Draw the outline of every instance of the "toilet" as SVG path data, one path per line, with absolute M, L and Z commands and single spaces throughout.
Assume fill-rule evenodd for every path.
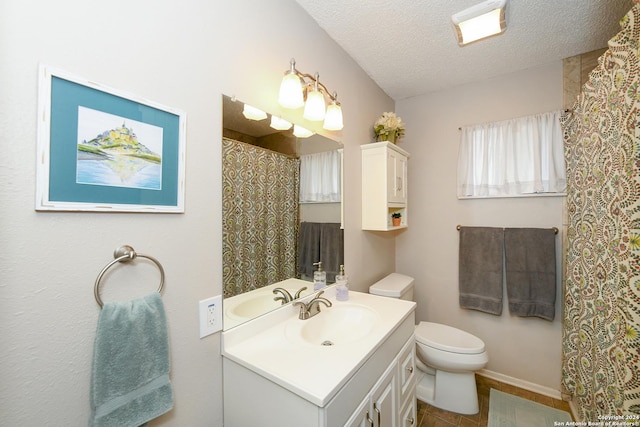
M 475 372 L 485 367 L 488 362 L 488 355 L 483 341 L 474 335 L 453 327 L 437 323 L 422 321 L 415 327 L 416 347 L 416 365 L 419 371 L 417 379 L 416 394 L 418 399 L 435 407 L 462 414 L 477 414 L 479 409 L 475 377 Z M 392 273 L 370 287 L 368 293 L 380 296 L 413 300 L 414 278 L 396 273 Z

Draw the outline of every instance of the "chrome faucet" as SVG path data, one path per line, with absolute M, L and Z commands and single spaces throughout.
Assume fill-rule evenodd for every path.
M 296 291 L 294 298 L 295 299 L 301 298 L 300 297 L 302 292 L 306 290 L 307 288 L 306 286 Z
M 272 290 L 273 294 L 276 295 L 280 294 L 282 296 L 276 296 L 273 301 L 280 301 L 283 305 L 292 301 L 296 299 L 300 298 L 302 292 L 308 288 L 306 286 L 296 291 L 295 295 L 292 297 L 290 293 L 286 289 L 278 287 Z
M 272 290 L 273 294 L 276 295 L 280 294 L 282 296 L 276 296 L 273 301 L 281 301 L 281 304 L 285 304 L 290 302 L 294 299 L 293 298 L 289 292 L 285 289 L 279 287 Z
M 331 301 L 321 296 L 325 291 L 320 291 L 315 297 L 306 304 L 300 301 L 294 303 L 294 306 L 300 306 L 299 320 L 304 320 L 308 319 L 314 316 L 320 312 L 320 303 L 324 304 L 327 307 L 331 307 L 332 305 Z

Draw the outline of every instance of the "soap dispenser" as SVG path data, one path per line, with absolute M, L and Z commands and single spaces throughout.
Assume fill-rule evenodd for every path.
M 314 273 L 314 291 L 320 290 L 326 286 L 326 273 L 322 268 L 322 262 L 320 261 L 313 264 L 314 266 L 318 266 L 318 268 Z
M 344 270 L 344 265 L 340 265 L 340 270 L 339 274 L 335 276 L 336 284 L 336 299 L 339 301 L 346 301 L 349 299 L 348 278 Z

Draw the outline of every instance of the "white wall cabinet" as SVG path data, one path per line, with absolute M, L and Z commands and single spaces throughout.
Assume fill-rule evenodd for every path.
M 361 145 L 362 165 L 362 229 L 384 231 L 408 227 L 408 208 L 407 177 L 409 153 L 392 143 L 384 141 L 370 144 Z M 400 225 L 394 226 L 391 218 L 394 213 L 401 215 Z

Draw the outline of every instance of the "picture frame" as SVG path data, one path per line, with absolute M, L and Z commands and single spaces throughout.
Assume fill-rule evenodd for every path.
M 186 116 L 184 112 L 84 79 L 46 65 L 40 64 L 39 71 L 36 187 L 36 211 L 148 212 L 153 213 L 184 213 L 185 174 Z

